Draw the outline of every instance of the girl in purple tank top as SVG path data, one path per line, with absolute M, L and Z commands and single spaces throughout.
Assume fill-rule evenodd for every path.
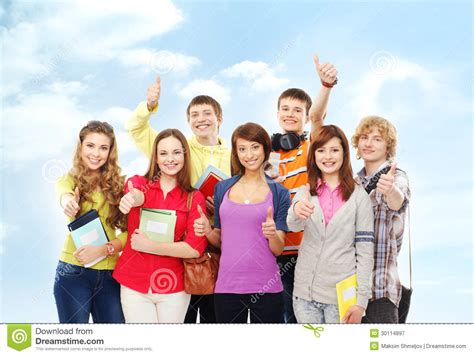
M 216 321 L 220 323 L 246 323 L 250 311 L 250 323 L 279 323 L 283 321 L 283 289 L 276 257 L 283 251 L 285 234 L 287 230 L 286 218 L 290 202 L 289 191 L 280 184 L 274 182 L 264 173 L 271 150 L 271 141 L 269 135 L 259 124 L 248 123 L 237 127 L 232 136 L 232 160 L 231 165 L 233 177 L 217 184 L 214 191 L 215 215 L 215 227 L 211 227 L 207 218 L 201 211 L 201 217 L 195 221 L 194 226 L 196 235 L 205 235 L 212 245 L 221 247 L 222 253 L 214 297 L 215 301 Z

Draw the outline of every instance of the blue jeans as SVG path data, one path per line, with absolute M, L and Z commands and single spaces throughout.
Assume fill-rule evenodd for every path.
M 297 260 L 298 254 L 293 254 L 291 255 L 281 255 L 277 257 L 277 261 L 280 268 L 280 273 L 283 286 L 284 290 L 283 294 L 284 302 L 284 315 L 283 315 L 285 323 L 297 323 L 294 313 L 293 306 L 293 299 L 292 299 L 294 284 L 294 279 L 295 267 Z
M 96 270 L 82 267 L 59 261 L 56 271 L 54 287 L 54 294 L 60 323 L 88 323 L 91 314 L 94 323 L 124 323 L 124 316 L 122 310 L 120 299 L 120 285 L 112 276 L 112 270 Z
M 293 306 L 298 323 L 313 323 L 317 324 L 328 323 L 340 323 L 338 306 L 335 304 L 330 304 L 320 303 L 316 301 L 310 301 L 293 296 Z

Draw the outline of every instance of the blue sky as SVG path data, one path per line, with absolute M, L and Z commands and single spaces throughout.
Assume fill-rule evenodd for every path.
M 199 94 L 211 94 L 223 104 L 224 113 L 223 136 L 228 139 L 236 125 L 249 121 L 260 122 L 270 133 L 277 132 L 276 101 L 279 94 L 288 87 L 301 87 L 314 97 L 320 87 L 312 60 L 312 53 L 317 52 L 322 62 L 329 61 L 339 70 L 339 82 L 331 96 L 326 122 L 339 125 L 350 137 L 360 117 L 370 114 L 385 116 L 396 125 L 399 133 L 398 166 L 408 172 L 412 189 L 411 226 L 415 290 L 409 322 L 473 322 L 473 261 L 472 208 L 473 187 L 472 150 L 472 5 L 468 2 L 421 1 L 417 2 L 269 2 L 163 2 L 51 2 L 7 2 L 0 4 L 2 95 L 0 170 L 1 194 L 0 229 L 1 288 L 0 299 L 0 322 L 57 322 L 52 289 L 55 269 L 66 231 L 66 221 L 54 196 L 54 180 L 69 169 L 78 131 L 90 119 L 106 120 L 114 125 L 118 139 L 121 164 L 127 174 L 143 173 L 147 163 L 124 132 L 124 123 L 139 101 L 145 99 L 146 89 L 158 73 L 163 78 L 159 113 L 152 118 L 154 128 L 178 127 L 189 134 L 184 110 L 192 97 Z M 407 241 L 399 261 L 404 283 L 408 281 Z M 361 163 L 354 158 L 353 169 L 361 169 Z

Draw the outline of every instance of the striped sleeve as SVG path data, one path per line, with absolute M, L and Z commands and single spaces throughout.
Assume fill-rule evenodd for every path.
M 373 227 L 374 223 L 373 209 L 369 197 L 363 188 L 357 186 L 357 192 L 353 193 L 358 193 L 356 217 L 355 248 L 356 246 L 356 270 L 358 290 L 357 293 L 357 304 L 365 309 L 372 294 L 371 276 L 374 265 L 374 231 Z

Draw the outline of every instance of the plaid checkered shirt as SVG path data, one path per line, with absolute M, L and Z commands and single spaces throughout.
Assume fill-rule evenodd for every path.
M 409 202 L 410 196 L 410 189 L 407 175 L 404 171 L 397 169 L 395 175 L 395 185 L 402 192 L 404 199 L 402 206 L 398 211 L 391 210 L 388 206 L 386 201 L 381 193 L 374 189 L 369 194 L 374 210 L 374 223 L 375 241 L 374 248 L 373 291 L 371 300 L 383 298 L 387 298 L 398 307 L 401 296 L 401 284 L 397 267 L 397 257 L 401 248 L 405 223 L 405 217 Z M 365 176 L 365 167 L 356 175 L 356 181 L 366 187 L 368 186 L 373 176 L 389 165 L 386 161 L 372 176 Z

